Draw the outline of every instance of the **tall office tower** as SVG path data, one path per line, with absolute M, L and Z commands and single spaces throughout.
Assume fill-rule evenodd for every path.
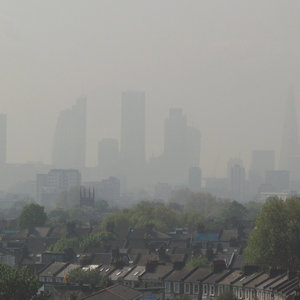
M 245 188 L 246 174 L 241 160 L 239 159 L 230 159 L 228 163 L 227 169 L 228 175 L 229 187 L 231 194 L 232 199 L 238 201 L 243 202 L 245 199 Z
M 7 145 L 7 116 L 4 114 L 0 114 L 0 164 L 4 164 L 6 163 Z
M 293 88 L 291 88 L 289 96 L 287 100 L 286 109 L 282 139 L 282 143 L 280 157 L 279 169 L 289 171 L 290 173 L 291 180 L 300 179 L 300 171 L 299 169 L 300 165 L 299 160 L 300 162 L 299 150 L 298 129 L 296 111 Z
M 140 187 L 143 183 L 145 175 L 145 92 L 130 91 L 132 92 L 123 92 L 122 96 L 121 137 L 121 151 L 122 177 L 122 181 L 121 186 L 124 188 L 129 188 Z
M 163 180 L 170 183 L 175 184 L 181 184 L 185 182 L 188 174 L 188 170 L 186 169 L 187 161 L 187 117 L 183 113 L 181 109 L 171 108 L 169 114 L 169 118 L 165 120 L 164 139 L 164 163 L 163 165 L 165 169 L 164 172 L 165 177 Z
M 54 140 L 53 159 L 53 165 L 57 168 L 72 168 L 81 169 L 85 167 L 86 141 L 86 98 L 80 98 L 72 108 L 61 112 L 58 119 L 55 134 Z
M 200 154 L 200 133 L 198 130 L 187 125 L 187 117 L 183 114 L 182 110 L 174 108 L 170 110 L 169 117 L 165 122 L 164 141 L 164 150 L 163 159 L 164 175 L 163 181 L 175 184 L 185 184 L 188 177 L 189 168 L 199 166 Z
M 103 178 L 107 178 L 111 176 L 115 176 L 119 175 L 119 145 L 118 140 L 114 139 L 104 139 L 99 142 L 98 149 L 98 166 L 100 170 L 101 175 Z
M 190 168 L 194 167 L 198 167 L 200 163 L 200 159 L 201 139 L 201 135 L 199 130 L 195 128 L 188 126 L 187 129 L 187 145 L 186 143 L 187 148 L 186 151 L 188 167 Z
M 255 150 L 253 151 L 252 152 L 252 156 L 250 168 L 249 173 L 249 198 L 255 198 L 261 185 L 265 183 L 265 179 L 266 171 L 270 171 L 274 170 L 275 166 L 275 155 L 274 151 L 262 150 Z

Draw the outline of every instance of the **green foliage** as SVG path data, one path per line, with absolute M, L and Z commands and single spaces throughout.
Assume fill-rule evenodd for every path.
M 66 222 L 69 218 L 69 214 L 65 211 L 61 209 L 57 209 L 50 211 L 48 214 L 48 218 L 50 221 L 50 222 L 52 225 L 59 224 Z
M 47 215 L 44 211 L 44 207 L 34 203 L 33 203 L 26 205 L 23 209 L 18 219 L 18 223 L 21 229 L 31 229 L 37 226 L 43 226 L 45 223 L 47 219 Z
M 187 266 L 190 267 L 195 267 L 208 268 L 210 267 L 210 263 L 208 259 L 205 257 L 199 258 L 201 257 L 190 257 L 192 258 L 188 261 Z
M 217 300 L 234 300 L 236 299 L 233 293 L 231 292 L 233 291 L 225 291 L 224 293 L 220 294 L 217 298 Z
M 28 197 L 24 197 L 23 199 L 15 201 L 10 207 L 10 208 L 3 210 L 4 218 L 18 218 L 18 217 L 21 213 L 23 209 L 26 205 L 34 202 L 34 200 L 32 198 Z
M 0 300 L 29 300 L 36 296 L 39 287 L 39 283 L 38 278 L 32 276 L 29 271 L 25 268 L 19 269 L 16 267 L 10 267 L 6 265 L 0 265 Z
M 104 288 L 111 285 L 111 282 L 108 277 L 104 276 L 106 277 L 101 276 L 101 275 L 98 269 L 90 270 L 83 270 L 80 268 L 71 271 L 69 272 L 67 280 L 69 283 L 82 285 L 83 284 L 90 284 L 93 288 L 97 287 L 98 288 Z
M 255 220 L 260 211 L 261 211 L 263 204 L 259 202 L 250 201 L 250 202 L 245 203 L 245 208 L 247 209 L 247 213 L 246 218 L 249 220 Z
M 245 251 L 246 258 L 249 263 L 254 263 L 272 267 L 278 267 L 292 269 L 300 265 L 300 217 L 300 198 L 290 198 L 285 202 L 278 199 L 271 199 L 265 203 L 256 221 L 256 228 L 252 231 L 248 241 L 248 245 Z
M 112 233 L 108 232 L 100 232 L 102 233 L 92 234 L 87 236 L 81 241 L 80 246 L 81 248 L 94 247 L 99 247 L 103 246 L 106 242 L 112 241 L 114 239 L 114 235 Z
M 102 212 L 106 212 L 108 210 L 109 206 L 107 202 L 108 201 L 106 201 L 102 199 L 96 199 L 95 202 L 95 206 L 98 210 Z
M 59 252 L 65 252 L 66 250 L 71 248 L 72 249 L 78 247 L 79 247 L 79 239 L 77 238 L 60 238 L 55 244 L 50 246 L 48 250 L 50 251 Z
M 240 220 L 244 218 L 247 212 L 247 210 L 243 205 L 236 201 L 233 201 L 229 203 L 224 210 L 223 213 L 225 219 L 231 219 Z
M 144 228 L 146 225 L 153 224 L 157 230 L 166 232 L 172 229 L 173 226 L 180 223 L 180 217 L 179 213 L 172 209 L 160 203 L 141 202 L 131 209 L 125 209 L 107 216 L 103 221 L 101 226 L 102 230 L 114 231 L 117 228 Z

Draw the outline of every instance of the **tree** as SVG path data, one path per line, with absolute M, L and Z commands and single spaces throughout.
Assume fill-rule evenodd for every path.
M 67 281 L 74 284 L 78 284 L 80 285 L 85 284 L 89 284 L 94 288 L 104 288 L 111 285 L 111 282 L 108 277 L 101 276 L 101 275 L 98 269 L 90 270 L 84 270 L 80 268 L 78 268 L 73 270 L 68 274 Z
M 232 225 L 237 226 L 237 225 L 241 219 L 242 220 L 245 216 L 247 212 L 247 210 L 243 205 L 236 201 L 231 201 L 224 210 L 223 213 L 223 215 L 225 219 L 230 221 Z
M 34 203 L 33 203 L 26 205 L 23 209 L 18 219 L 18 223 L 21 229 L 32 229 L 37 226 L 43 226 L 45 223 L 47 219 L 47 215 L 44 211 L 44 207 Z
M 300 265 L 300 255 L 299 251 L 300 247 L 300 198 L 295 198 L 287 199 L 286 202 L 275 198 L 267 201 L 264 205 L 256 221 L 256 228 L 252 231 L 248 240 L 248 245 L 245 250 L 246 258 L 249 263 L 254 263 L 266 266 L 284 268 L 292 270 Z
M 49 251 L 60 252 L 64 252 L 68 249 L 72 248 L 72 249 L 79 246 L 79 242 L 78 238 L 60 238 L 60 239 L 56 241 L 57 242 L 49 247 Z
M 95 202 L 95 206 L 98 210 L 102 212 L 106 212 L 108 210 L 109 206 L 107 202 L 108 201 L 106 201 L 102 199 L 96 199 Z
M 208 268 L 210 267 L 210 263 L 208 259 L 205 257 L 193 257 L 188 261 L 187 266 L 190 267 L 195 267 Z
M 83 240 L 81 241 L 80 246 L 81 248 L 94 247 L 100 247 L 105 245 L 105 243 L 111 241 L 115 239 L 114 235 L 112 233 L 108 232 L 102 232 L 100 233 L 92 234 L 85 236 Z
M 43 299 L 47 299 L 46 295 L 36 296 L 40 285 L 39 284 L 38 278 L 31 275 L 27 268 L 20 269 L 16 267 L 12 267 L 5 265 L 0 264 L 0 300 L 20 300 Z

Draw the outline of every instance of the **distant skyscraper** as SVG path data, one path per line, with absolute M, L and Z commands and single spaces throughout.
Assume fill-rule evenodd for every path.
M 193 167 L 198 167 L 200 163 L 200 159 L 201 139 L 201 135 L 199 130 L 195 128 L 188 126 L 187 129 L 187 143 L 186 145 L 187 149 L 186 151 L 188 167 L 190 168 Z
M 131 92 L 122 92 L 122 99 L 121 134 L 121 149 L 122 177 L 123 184 L 128 188 L 140 186 L 143 181 L 145 169 L 145 93 L 133 91 Z
M 105 178 L 112 176 L 117 176 L 119 173 L 118 166 L 119 168 L 119 147 L 118 140 L 112 139 L 104 139 L 99 142 L 98 149 L 98 166 L 101 172 L 101 176 Z
M 169 117 L 165 122 L 164 140 L 164 144 L 163 165 L 165 170 L 165 174 L 163 180 L 174 184 L 181 184 L 185 183 L 188 176 L 189 169 L 192 167 L 198 167 L 200 158 L 200 132 L 196 129 L 187 125 L 187 117 L 183 114 L 182 109 L 174 108 L 170 110 Z
M 172 108 L 169 113 L 169 118 L 165 120 L 164 137 L 164 153 L 163 157 L 164 163 L 164 169 L 165 176 L 164 181 L 174 184 L 183 184 L 188 176 L 187 159 L 187 117 L 183 114 L 182 109 Z
M 0 114 L 0 164 L 2 164 L 6 163 L 7 142 L 7 116 L 4 114 Z
M 290 172 L 291 179 L 300 179 L 299 172 L 300 161 L 299 150 L 298 129 L 296 111 L 293 88 L 291 88 L 289 96 L 287 100 L 286 109 L 282 139 L 282 144 L 281 148 L 279 168 L 282 170 L 286 170 Z
M 86 143 L 86 98 L 80 98 L 75 105 L 73 105 L 71 109 L 65 110 L 60 113 L 57 123 L 54 140 L 53 159 L 53 165 L 58 168 L 72 168 L 81 169 L 85 167 Z
M 245 197 L 245 186 L 246 174 L 241 160 L 239 159 L 230 159 L 228 163 L 228 167 L 227 168 L 228 172 L 229 188 L 231 192 L 231 195 L 232 199 L 238 201 L 243 202 Z
M 253 150 L 252 153 L 251 165 L 250 166 L 249 174 L 248 179 L 249 177 L 248 188 L 248 193 L 249 199 L 254 199 L 257 195 L 258 192 L 261 185 L 265 183 L 265 179 L 266 171 L 270 171 L 274 170 L 275 166 L 275 155 L 274 151 L 262 150 Z

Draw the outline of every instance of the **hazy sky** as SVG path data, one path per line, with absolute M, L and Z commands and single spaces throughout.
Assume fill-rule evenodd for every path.
M 126 89 L 146 91 L 147 111 L 147 156 L 158 155 L 163 148 L 163 124 L 170 107 L 182 107 L 192 124 L 201 130 L 202 136 L 201 166 L 204 170 L 204 176 L 221 175 L 229 157 L 240 156 L 247 164 L 252 149 L 274 149 L 279 153 L 285 102 L 290 84 L 294 84 L 296 99 L 299 100 L 300 70 L 300 0 L 294 0 L 209 0 L 205 1 L 173 0 L 42 0 L 1 0 L 0 5 L 0 112 L 8 114 L 8 162 L 42 161 L 50 162 L 55 124 L 60 110 L 70 107 L 80 95 L 86 95 L 88 100 L 88 166 L 96 163 L 97 142 L 104 137 L 120 137 L 120 124 L 121 92 Z M 296 101 L 298 115 L 300 116 L 300 102 Z

